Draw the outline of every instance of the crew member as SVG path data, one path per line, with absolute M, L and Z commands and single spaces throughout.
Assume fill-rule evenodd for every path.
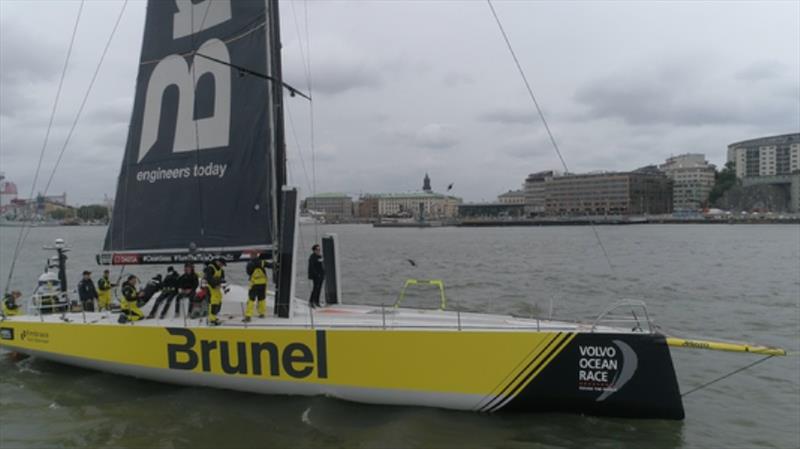
M 116 286 L 116 285 L 110 282 L 109 275 L 109 270 L 105 269 L 102 276 L 97 283 L 98 296 L 99 310 L 110 310 L 111 306 L 111 294 L 112 288 Z
M 175 317 L 179 317 L 181 300 L 186 298 L 187 302 L 187 314 L 191 314 L 191 308 L 188 307 L 194 304 L 196 291 L 199 285 L 199 278 L 194 269 L 194 265 L 190 263 L 186 263 L 184 266 L 184 272 L 178 279 L 177 283 L 178 293 L 175 299 Z M 166 313 L 166 307 L 163 313 L 162 311 L 162 318 L 165 311 Z
M 9 293 L 3 298 L 2 303 L 2 309 L 3 315 L 8 316 L 12 316 L 19 315 L 20 311 L 20 304 L 17 302 L 21 295 L 20 291 L 14 290 Z
M 223 294 L 222 285 L 225 280 L 224 270 L 222 267 L 226 265 L 222 259 L 218 258 L 208 265 L 204 271 L 204 278 L 208 286 L 210 299 L 209 303 L 210 304 L 208 318 L 210 324 L 215 325 L 222 324 L 217 317 L 217 315 L 221 309 Z
M 162 287 L 162 291 L 148 315 L 148 319 L 154 318 L 158 311 L 159 307 L 163 302 L 165 304 L 159 317 L 163 319 L 165 317 L 166 313 L 170 306 L 173 299 L 177 294 L 177 284 L 179 276 L 172 266 L 167 267 L 167 275 L 163 278 Z
M 313 281 L 313 286 L 309 302 L 309 306 L 312 308 L 320 307 L 320 295 L 324 279 L 325 273 L 322 261 L 321 249 L 319 244 L 312 245 L 312 253 L 309 257 L 308 266 L 308 278 Z
M 91 271 L 83 271 L 83 277 L 77 287 L 78 292 L 82 307 L 84 311 L 94 311 L 95 307 L 94 306 L 95 302 L 98 298 L 98 296 L 94 283 L 91 278 Z
M 138 282 L 138 278 L 131 274 L 122 285 L 121 290 L 122 295 L 121 308 L 124 314 L 123 316 L 129 321 L 137 321 L 143 318 L 144 314 L 139 308 L 137 303 L 139 298 L 139 293 L 136 286 Z M 120 319 L 121 322 L 125 322 L 126 320 Z
M 259 318 L 264 318 L 266 313 L 266 293 L 268 281 L 267 268 L 272 268 L 272 264 L 266 260 L 266 254 L 260 254 L 259 256 L 248 263 L 246 270 L 249 277 L 249 284 L 248 299 L 244 321 L 249 322 L 252 317 L 256 300 L 258 303 L 258 308 Z
M 153 296 L 162 289 L 162 277 L 160 274 L 156 274 L 144 287 L 139 293 L 138 304 L 139 308 L 145 306 Z

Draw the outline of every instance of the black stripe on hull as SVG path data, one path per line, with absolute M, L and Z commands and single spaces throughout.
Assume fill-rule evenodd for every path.
M 518 379 L 530 371 L 531 366 L 541 359 L 542 354 L 547 352 L 562 335 L 562 333 L 558 333 L 545 343 L 545 347 L 540 352 L 538 346 L 532 351 L 533 356 L 527 365 L 521 370 L 517 374 L 509 383 L 507 383 L 501 392 L 487 403 L 480 407 L 480 411 L 485 412 L 495 407 L 509 395 L 509 391 L 515 389 L 517 385 L 521 384 Z
M 501 409 L 505 411 L 530 412 L 560 412 L 633 418 L 684 419 L 684 410 L 670 353 L 664 337 L 659 335 L 602 334 L 577 334 L 539 374 Z

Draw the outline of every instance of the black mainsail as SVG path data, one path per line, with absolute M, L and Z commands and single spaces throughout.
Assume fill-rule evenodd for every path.
M 273 247 L 277 231 L 277 195 L 284 183 L 283 150 L 281 123 L 276 122 L 280 113 L 282 88 L 278 72 L 277 84 L 269 75 L 280 69 L 279 45 L 271 17 L 277 10 L 277 2 L 261 0 L 151 1 L 148 5 L 133 111 L 116 194 L 115 205 L 100 261 L 118 264 L 167 263 L 221 256 L 234 260 Z

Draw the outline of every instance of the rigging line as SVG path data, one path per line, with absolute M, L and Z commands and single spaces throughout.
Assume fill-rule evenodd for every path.
M 205 238 L 205 211 L 203 205 L 203 198 L 202 177 L 197 176 L 197 181 L 199 210 L 200 218 L 199 222 L 200 226 L 200 237 Z M 198 166 L 201 165 L 200 158 L 199 125 L 197 120 L 193 120 L 194 124 L 195 144 L 195 161 Z M 192 90 L 197 96 L 197 87 L 196 64 L 193 60 L 191 65 L 192 81 Z M 209 1 L 199 27 L 197 30 L 202 30 L 208 16 L 211 6 L 211 1 Z M 196 31 L 191 34 L 191 42 L 192 54 L 196 55 L 199 48 L 196 44 Z M 192 10 L 191 17 L 191 30 L 195 31 L 194 13 Z M 193 109 L 197 106 L 193 103 L 192 107 Z M 192 4 L 192 7 L 197 6 Z
M 505 30 L 495 10 L 491 0 L 486 1 L 496 22 L 518 70 L 526 87 L 528 93 L 534 104 L 540 118 L 543 124 L 551 142 L 564 168 L 565 172 L 570 172 L 555 139 L 553 134 L 550 129 L 542 110 L 534 94 L 531 86 L 512 46 Z
M 307 86 L 309 81 L 310 75 L 305 55 L 304 45 L 301 37 L 301 33 L 298 20 L 294 1 L 290 2 L 292 8 L 292 12 L 294 20 L 295 28 L 298 39 L 302 64 L 303 62 L 304 73 L 306 80 Z
M 61 148 L 58 156 L 45 186 L 43 195 L 47 195 L 50 187 L 74 132 L 78 124 L 83 111 L 100 71 L 111 44 L 120 24 L 129 0 L 124 0 L 122 6 L 109 36 L 107 40 L 89 84 L 77 112 L 70 129 Z M 23 241 L 27 239 L 27 232 Z
M 684 397 L 692 393 L 705 388 L 713 384 L 730 377 L 738 373 L 748 369 L 765 361 L 775 356 L 773 355 L 768 355 L 764 357 L 755 361 L 755 362 L 749 364 L 724 375 L 713 380 L 705 383 L 688 391 L 681 394 L 681 397 Z
M 46 195 L 72 136 L 76 128 L 83 111 L 97 78 L 114 37 L 116 33 L 127 6 L 129 0 L 124 0 L 123 4 L 107 41 L 103 50 L 90 82 L 84 95 L 82 101 L 56 161 L 44 189 L 44 195 Z
M 309 124 L 310 144 L 312 156 L 312 193 L 315 197 L 317 193 L 316 159 L 315 138 L 315 124 L 314 101 L 309 101 Z M 308 1 L 304 0 L 304 25 L 306 37 L 306 56 L 308 64 L 307 66 L 308 70 L 307 75 L 308 90 L 309 96 L 313 98 L 312 68 L 308 9 Z M 319 239 L 318 222 L 314 220 L 315 244 Z
M 269 75 L 263 74 L 245 67 L 227 62 L 199 53 L 194 53 L 194 55 L 238 70 L 240 73 L 249 74 L 268 81 L 275 82 L 275 78 Z M 310 101 L 311 97 L 285 82 L 281 82 L 282 86 L 289 91 L 291 96 L 298 95 Z
M 71 37 L 67 51 L 51 113 L 46 131 L 44 141 L 40 153 L 30 191 L 29 199 L 33 199 L 33 195 L 35 191 L 40 171 L 53 123 L 62 90 L 66 72 L 68 67 L 82 13 L 85 2 L 85 0 L 81 0 L 73 28 Z M 4 288 L 4 294 L 8 293 L 16 262 L 21 248 L 27 236 L 26 228 L 30 229 L 28 223 L 24 223 L 19 233 L 12 259 L 6 284 Z
M 510 53 L 532 101 L 548 135 L 552 145 L 564 169 L 565 173 L 569 173 L 569 169 L 551 130 L 547 122 L 543 112 L 535 96 L 532 88 L 519 60 L 512 46 L 508 36 L 493 5 L 491 0 L 486 0 L 488 5 Z M 601 239 L 594 222 L 590 220 L 590 225 L 607 262 L 612 275 L 616 274 L 608 253 Z
M 285 108 L 286 116 L 288 117 L 289 121 L 290 128 L 297 147 L 299 157 L 306 182 L 308 188 L 311 189 L 311 183 L 305 163 L 303 155 L 302 148 L 298 139 L 291 112 L 287 104 Z

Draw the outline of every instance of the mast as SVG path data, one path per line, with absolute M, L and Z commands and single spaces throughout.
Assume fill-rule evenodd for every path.
M 270 69 L 273 80 L 271 84 L 271 94 L 273 102 L 272 109 L 272 124 L 274 128 L 275 138 L 274 159 L 274 172 L 276 188 L 274 192 L 277 214 L 275 218 L 277 225 L 275 236 L 280 236 L 283 211 L 282 207 L 283 203 L 281 192 L 287 181 L 286 158 L 286 148 L 284 124 L 283 95 L 283 87 L 281 53 L 279 0 L 268 0 L 268 26 L 269 39 Z M 281 245 L 279 240 L 276 245 Z
M 271 113 L 274 141 L 273 156 L 274 176 L 273 201 L 275 208 L 275 224 L 273 257 L 277 262 L 272 273 L 276 282 L 275 313 L 278 317 L 289 318 L 292 298 L 294 294 L 294 276 L 296 244 L 297 237 L 295 232 L 298 199 L 297 190 L 287 187 L 286 148 L 284 122 L 283 93 L 284 85 L 282 77 L 279 0 L 267 0 L 268 45 L 268 61 L 272 81 L 271 85 L 272 109 Z

